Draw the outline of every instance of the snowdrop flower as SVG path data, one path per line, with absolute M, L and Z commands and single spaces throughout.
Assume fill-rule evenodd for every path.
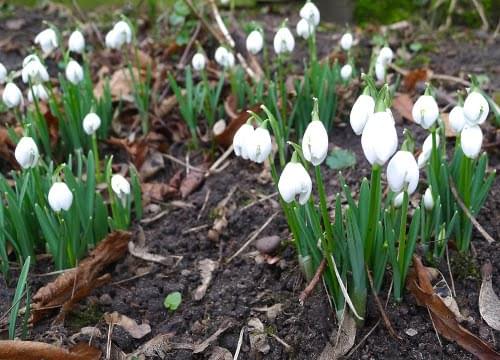
M 119 174 L 116 174 L 112 176 L 111 181 L 111 185 L 112 189 L 118 197 L 118 198 L 123 199 L 122 200 L 126 198 L 126 196 L 130 194 L 131 188 L 130 189 L 130 184 L 123 176 Z
M 254 55 L 258 54 L 262 49 L 264 44 L 264 40 L 261 31 L 257 30 L 253 30 L 248 36 L 246 40 L 246 47 L 248 52 Z
M 8 82 L 3 91 L 2 98 L 2 99 L 4 103 L 8 108 L 12 108 L 17 107 L 23 104 L 23 97 L 20 89 L 12 82 Z
M 386 65 L 392 62 L 394 56 L 393 52 L 391 48 L 387 46 L 384 46 L 380 51 L 377 58 L 377 62 L 379 62 L 385 66 Z
M 84 117 L 83 122 L 83 128 L 86 134 L 91 135 L 93 135 L 99 128 L 101 124 L 101 120 L 99 116 L 95 113 L 91 112 Z
M 107 33 L 105 37 L 105 41 L 106 47 L 107 47 L 111 49 L 119 49 L 123 44 L 122 40 L 121 42 L 121 37 L 118 33 L 118 32 L 113 29 Z
M 72 204 L 73 199 L 73 195 L 71 191 L 67 185 L 63 182 L 55 182 L 51 187 L 48 194 L 48 200 L 49 204 L 53 211 L 58 212 L 62 210 L 68 211 Z
M 70 51 L 81 54 L 83 52 L 85 45 L 85 39 L 83 35 L 80 31 L 77 30 L 72 32 L 69 38 L 68 43 L 68 47 Z
M 206 64 L 206 60 L 205 55 L 199 52 L 195 54 L 192 59 L 192 66 L 194 70 L 199 71 L 203 70 L 205 68 Z
M 79 63 L 74 60 L 70 60 L 66 67 L 65 73 L 66 75 L 67 80 L 76 85 L 82 81 L 84 77 L 83 69 L 80 65 Z
M 451 127 L 457 134 L 461 132 L 465 125 L 466 120 L 465 119 L 463 109 L 461 106 L 455 106 L 451 111 L 449 114 L 449 123 Z
M 419 168 L 423 168 L 427 163 L 431 156 L 433 144 L 432 143 L 432 134 L 429 134 L 424 141 L 421 154 L 418 157 L 417 161 Z M 440 142 L 440 138 L 437 134 L 436 137 L 436 147 L 438 147 Z
M 346 64 L 341 68 L 340 73 L 343 80 L 346 81 L 351 78 L 352 72 L 353 70 L 351 65 L 350 64 Z
M 466 125 L 461 133 L 461 138 L 460 142 L 462 150 L 468 158 L 475 159 L 478 155 L 481 149 L 483 138 L 483 134 L 481 129 L 479 125 L 469 126 Z
M 420 125 L 425 129 L 429 129 L 435 122 L 439 116 L 439 111 L 438 106 L 435 100 L 432 96 L 428 95 L 421 95 L 415 103 L 412 109 L 412 115 L 415 122 Z
M 45 66 L 42 64 L 37 56 L 27 56 L 23 62 L 23 68 L 21 72 L 21 76 L 24 83 L 28 83 L 31 81 L 32 84 L 38 84 L 43 82 L 47 82 L 49 79 L 49 75 Z
M 391 114 L 386 111 L 381 112 L 376 112 L 370 116 L 362 132 L 361 141 L 362 146 L 366 159 L 373 165 L 384 165 L 394 153 L 397 149 L 398 141 L 394 120 Z
M 407 187 L 408 194 L 411 195 L 417 188 L 419 177 L 419 168 L 412 152 L 399 150 L 392 158 L 389 162 L 387 169 L 387 179 L 390 187 L 393 192 L 401 192 Z
M 374 112 L 375 106 L 375 102 L 373 98 L 368 95 L 363 94 L 358 97 L 353 106 L 350 113 L 350 124 L 353 130 L 356 135 L 361 135 L 368 119 Z
M 3 64 L 1 62 L 0 64 L 0 84 L 2 84 L 6 82 L 7 74 L 7 70 Z
M 400 193 L 396 195 L 393 199 L 393 206 L 396 208 L 402 207 L 401 206 L 404 199 L 404 194 L 405 193 L 401 192 Z
M 328 151 L 328 135 L 326 129 L 322 123 L 317 116 L 313 115 L 313 120 L 309 124 L 304 133 L 302 141 L 302 148 L 303 154 L 305 159 L 310 162 L 315 166 L 320 165 L 325 159 L 327 155 Z
M 267 159 L 272 149 L 272 142 L 270 134 L 268 130 L 262 127 L 258 127 L 253 133 L 252 137 L 248 140 L 247 145 L 247 154 L 249 159 L 257 163 L 262 163 L 266 159 Z
M 378 61 L 377 60 L 375 67 L 375 73 L 377 80 L 378 81 L 380 82 L 385 80 L 386 73 L 386 69 L 384 64 Z
M 313 26 L 305 19 L 302 18 L 297 24 L 296 29 L 297 35 L 298 35 L 304 39 L 308 39 L 310 37 L 314 30 Z
M 125 43 L 130 44 L 132 40 L 132 30 L 129 24 L 125 21 L 121 20 L 115 24 L 113 28 L 118 34 L 122 41 L 122 43 Z
M 36 166 L 39 158 L 39 153 L 37 145 L 31 137 L 22 137 L 17 144 L 15 150 L 14 155 L 16 160 L 22 168 L 26 169 L 28 168 L 32 168 Z
M 234 55 L 224 47 L 220 46 L 222 47 L 217 48 L 214 56 L 217 63 L 225 69 L 233 67 L 235 62 Z
M 309 1 L 301 8 L 299 14 L 301 18 L 306 20 L 307 22 L 315 27 L 319 25 L 320 19 L 320 14 L 319 10 L 315 4 Z
M 49 29 L 44 30 L 38 34 L 35 38 L 34 43 L 39 44 L 44 54 L 48 54 L 52 52 L 53 50 L 57 48 L 58 44 L 57 34 L 56 33 L 53 29 L 49 28 Z
M 230 1 L 231 0 L 220 0 L 220 3 L 223 5 L 228 5 Z
M 431 188 L 429 187 L 428 187 L 425 192 L 423 198 L 424 206 L 427 211 L 431 211 L 433 209 L 434 205 L 434 200 L 432 194 Z
M 471 91 L 465 100 L 463 107 L 463 112 L 465 116 L 466 123 L 470 126 L 479 125 L 483 123 L 488 116 L 489 110 L 489 106 L 488 102 L 482 94 L 477 91 Z
M 275 53 L 279 55 L 286 53 L 290 53 L 294 50 L 295 42 L 293 35 L 290 30 L 286 27 L 281 27 L 277 32 L 274 37 L 274 41 L 273 42 Z
M 255 130 L 252 125 L 248 124 L 243 124 L 238 130 L 235 134 L 233 138 L 233 145 L 234 151 L 236 155 L 241 157 L 246 160 L 249 158 L 248 153 L 248 145 L 247 145 L 249 141 L 253 136 Z
M 341 48 L 346 51 L 350 50 L 351 46 L 352 48 L 353 41 L 353 37 L 351 33 L 346 33 L 341 37 L 340 44 Z
M 34 101 L 34 98 L 40 101 L 47 101 L 49 97 L 49 96 L 46 89 L 45 89 L 44 85 L 40 84 L 35 84 L 37 85 L 33 85 L 28 91 L 27 98 L 30 103 Z
M 281 196 L 286 203 L 292 202 L 298 196 L 299 204 L 304 205 L 308 200 L 312 190 L 312 182 L 309 175 L 301 163 L 291 161 L 286 165 L 281 174 L 278 184 L 278 189 Z

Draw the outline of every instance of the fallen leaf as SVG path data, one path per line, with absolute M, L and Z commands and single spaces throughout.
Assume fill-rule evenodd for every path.
M 329 156 L 327 157 L 326 161 L 326 165 L 330 168 L 334 170 L 338 170 L 347 168 L 352 167 L 356 164 L 356 155 L 352 151 L 343 149 L 337 147 L 337 148 L 333 149 Z
M 211 343 L 218 339 L 218 337 L 228 329 L 233 326 L 233 325 L 231 320 L 225 320 L 221 325 L 217 331 L 202 342 L 198 344 L 193 346 L 193 353 L 195 354 L 203 352 Z
M 143 138 L 132 141 L 128 139 L 117 138 L 115 137 L 110 137 L 107 141 L 109 144 L 121 147 L 128 153 L 137 169 L 138 168 L 139 170 L 142 166 L 150 149 L 149 142 L 148 138 Z
M 135 339 L 140 339 L 142 338 L 151 332 L 151 326 L 146 323 L 140 325 L 134 320 L 130 318 L 115 311 L 116 312 L 110 313 L 104 313 L 104 319 L 108 325 L 116 325 L 121 327 L 127 332 Z
M 405 94 L 400 94 L 395 97 L 392 104 L 393 108 L 404 118 L 412 122 L 414 121 L 412 115 L 413 102 L 408 94 L 404 93 Z
M 112 100 L 116 101 L 125 100 L 131 102 L 133 101 L 133 85 L 130 71 L 132 71 L 133 76 L 137 79 L 141 78 L 145 78 L 145 71 L 141 71 L 134 67 L 130 70 L 127 68 L 121 68 L 117 70 L 112 74 L 109 84 Z M 98 99 L 103 95 L 105 86 L 107 82 L 107 78 L 102 78 L 96 85 L 94 90 L 94 94 Z
M 479 296 L 479 310 L 482 317 L 487 324 L 492 328 L 500 332 L 500 301 L 493 288 L 492 281 L 492 264 L 488 261 L 483 265 L 481 269 L 482 277 L 482 282 L 480 291 Z
M 249 337 L 250 343 L 250 349 L 253 354 L 258 352 L 264 354 L 268 354 L 271 348 L 269 344 L 263 323 L 257 318 L 251 318 L 248 322 Z
M 168 199 L 176 197 L 178 194 L 178 189 L 170 186 L 169 184 L 155 182 L 153 183 L 141 183 L 141 191 L 146 203 L 152 200 L 153 201 L 162 202 Z
M 335 339 L 334 344 L 328 342 L 321 354 L 318 360 L 326 360 L 337 359 L 343 356 L 351 349 L 354 344 L 356 335 L 356 324 L 354 318 L 351 313 L 346 307 L 343 313 L 339 328 L 336 333 L 332 334 L 331 339 Z
M 213 224 L 211 228 L 208 232 L 208 238 L 212 241 L 218 241 L 220 236 L 226 228 L 228 224 L 227 218 L 234 209 L 235 207 L 234 203 L 231 207 L 228 205 L 230 200 L 236 189 L 236 187 L 232 187 L 227 196 L 221 200 L 213 210 L 213 213 L 215 218 Z
M 15 19 L 10 19 L 5 22 L 5 26 L 7 30 L 20 30 L 26 23 L 25 19 L 19 18 Z
M 201 284 L 194 290 L 193 294 L 193 298 L 197 301 L 201 300 L 204 297 L 208 287 L 212 279 L 212 274 L 214 270 L 218 268 L 218 262 L 210 259 L 203 259 L 198 262 L 198 268 L 201 274 Z
M 165 116 L 169 114 L 175 107 L 178 103 L 177 98 L 175 95 L 170 95 L 172 96 L 167 97 L 160 102 L 157 107 L 155 111 L 156 116 L 160 117 L 160 118 Z
M 133 256 L 149 262 L 152 262 L 167 266 L 173 266 L 175 263 L 174 257 L 178 261 L 179 257 L 175 256 L 167 257 L 157 254 L 149 253 L 146 247 L 137 247 L 131 240 L 128 244 L 128 249 L 131 255 Z
M 429 275 L 418 256 L 413 255 L 413 267 L 410 272 L 407 281 L 407 287 L 415 297 L 419 305 L 427 307 L 436 330 L 444 337 L 450 341 L 455 341 L 463 348 L 480 359 L 499 359 L 500 355 L 488 344 L 460 325 L 452 311 L 446 306 L 441 298 L 435 293 L 432 285 L 429 279 Z
M 129 358 L 137 357 L 143 355 L 149 357 L 153 357 L 157 356 L 161 358 L 166 358 L 168 352 L 172 349 L 172 345 L 170 340 L 173 336 L 170 334 L 159 334 L 141 346 L 133 353 L 129 355 Z
M 219 144 L 227 148 L 232 144 L 234 136 L 236 132 L 241 126 L 247 122 L 251 115 L 246 111 L 240 113 L 228 123 L 226 127 L 222 133 L 215 137 L 215 141 Z M 257 113 L 260 109 L 260 104 L 257 104 L 252 107 L 249 110 Z
M 164 156 L 158 151 L 154 150 L 149 152 L 147 157 L 141 167 L 139 171 L 140 177 L 143 181 L 151 177 L 157 173 L 165 167 Z
M 40 342 L 9 340 L 0 340 L 0 359 L 17 360 L 38 360 L 42 359 L 47 360 L 96 360 L 100 359 L 101 351 L 85 343 L 80 343 L 67 350 L 60 347 Z
M 416 89 L 415 88 L 418 82 L 425 82 L 432 77 L 432 73 L 429 69 L 421 68 L 422 69 L 417 69 L 409 71 L 408 72 L 404 77 L 403 84 L 404 88 L 409 92 L 411 92 Z
M 199 166 L 196 167 L 200 170 L 191 170 L 181 182 L 180 185 L 179 190 L 182 198 L 184 199 L 199 188 L 203 182 L 205 178 L 204 174 L 209 167 L 208 163 L 204 162 Z
M 274 321 L 279 314 L 283 311 L 283 304 L 279 303 L 273 305 L 268 307 L 268 306 L 258 308 L 254 308 L 254 310 L 258 311 L 265 312 L 269 320 Z

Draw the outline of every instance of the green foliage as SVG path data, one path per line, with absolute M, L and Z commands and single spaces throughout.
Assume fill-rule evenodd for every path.
M 356 163 L 356 158 L 355 154 L 351 151 L 339 148 L 335 148 L 326 159 L 326 165 L 330 168 L 334 170 L 340 170 L 346 168 L 353 167 Z
M 13 303 L 12 307 L 10 311 L 9 320 L 8 333 L 9 331 L 9 339 L 13 340 L 15 338 L 15 334 L 17 319 L 18 314 L 21 300 L 24 295 L 25 289 L 26 287 L 26 310 L 29 314 L 29 303 L 30 299 L 29 292 L 29 288 L 27 282 L 27 278 L 29 270 L 30 264 L 30 257 L 28 257 L 24 263 L 20 274 L 13 299 Z M 26 320 L 22 327 L 26 327 L 27 323 Z M 25 315 L 25 319 L 29 318 L 29 315 L 27 318 Z M 22 331 L 25 332 L 25 330 Z
M 417 4 L 418 2 L 414 0 L 357 0 L 354 12 L 354 16 L 357 22 L 362 24 L 373 23 L 389 24 L 406 19 L 412 16 L 416 10 L 420 8 Z
M 164 306 L 167 310 L 174 311 L 180 306 L 182 300 L 182 296 L 181 293 L 176 291 L 169 294 L 168 294 L 164 300 Z

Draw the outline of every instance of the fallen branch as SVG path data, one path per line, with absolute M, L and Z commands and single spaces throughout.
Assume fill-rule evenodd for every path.
M 314 289 L 321 279 L 324 272 L 327 264 L 325 259 L 323 259 L 317 269 L 315 274 L 308 285 L 306 287 L 301 293 L 299 296 L 299 303 L 303 306 L 305 301 L 310 295 Z
M 78 344 L 68 350 L 50 344 L 39 342 L 12 340 L 2 340 L 0 343 L 0 359 L 17 360 L 37 360 L 41 359 L 48 360 L 95 360 L 99 359 L 101 355 L 101 351 L 84 343 Z

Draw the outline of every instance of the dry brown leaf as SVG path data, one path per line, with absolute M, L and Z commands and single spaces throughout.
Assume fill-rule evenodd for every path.
M 161 202 L 174 197 L 178 196 L 178 189 L 172 187 L 168 184 L 155 182 L 156 183 L 141 183 L 141 187 L 142 195 L 146 202 L 152 201 L 156 201 Z
M 156 116 L 160 117 L 160 118 L 165 116 L 169 114 L 175 107 L 178 103 L 176 95 L 172 95 L 168 97 L 164 99 L 163 99 L 157 107 L 155 111 Z
M 260 307 L 258 308 L 254 308 L 254 310 L 258 311 L 265 312 L 269 320 L 274 321 L 279 314 L 283 311 L 283 305 L 284 304 L 278 303 L 271 306 Z
M 163 359 L 167 356 L 168 352 L 172 349 L 172 345 L 170 340 L 173 336 L 170 334 L 159 334 L 141 346 L 132 354 L 130 354 L 129 358 L 132 358 L 133 355 L 137 357 L 141 355 L 152 357 L 157 356 Z
M 109 82 L 111 96 L 114 101 L 124 100 L 129 101 L 133 101 L 133 85 L 131 76 L 129 68 L 125 67 L 117 70 L 113 73 Z M 94 90 L 94 95 L 98 98 L 103 95 L 105 86 L 107 82 L 107 78 L 102 77 L 97 84 Z M 137 79 L 145 77 L 145 72 L 134 67 L 131 69 L 133 76 Z
M 212 279 L 212 275 L 214 270 L 218 268 L 218 262 L 210 259 L 203 259 L 198 262 L 198 267 L 200 271 L 201 275 L 201 284 L 194 290 L 193 294 L 193 298 L 197 301 L 201 300 L 204 297 L 208 287 Z
M 128 249 L 131 255 L 133 256 L 149 262 L 159 263 L 159 264 L 167 266 L 173 266 L 175 263 L 174 259 L 178 260 L 180 257 L 172 257 L 174 256 L 166 257 L 158 254 L 154 254 L 147 251 L 147 248 L 138 246 L 136 246 L 131 240 L 128 245 Z
M 185 198 L 198 189 L 204 181 L 205 177 L 204 175 L 206 170 L 208 170 L 209 164 L 205 162 L 198 166 L 197 165 L 198 170 L 193 170 L 189 172 L 186 176 L 181 182 L 179 188 L 180 194 L 183 199 Z
M 333 345 L 329 342 L 328 342 L 321 354 L 318 360 L 328 360 L 337 359 L 344 355 L 351 349 L 354 344 L 356 336 L 356 324 L 354 319 L 350 312 L 346 306 L 346 310 L 344 311 L 342 319 L 336 334 L 332 334 L 331 339 L 335 341 Z
M 165 167 L 164 157 L 159 151 L 153 150 L 149 152 L 147 157 L 143 163 L 139 171 L 140 176 L 141 180 L 145 180 L 154 175 Z
M 406 94 L 400 94 L 395 97 L 392 105 L 395 110 L 404 118 L 408 120 L 413 122 L 414 121 L 412 115 L 413 102 L 408 94 L 404 93 Z
M 488 344 L 460 325 L 452 311 L 447 307 L 439 296 L 435 293 L 428 274 L 419 257 L 414 255 L 413 258 L 413 267 L 410 272 L 407 281 L 407 287 L 416 298 L 419 305 L 426 306 L 430 314 L 436 330 L 443 336 L 450 341 L 455 341 L 463 348 L 480 359 L 499 359 L 500 355 Z
M 147 137 L 131 141 L 127 139 L 118 138 L 114 137 L 110 137 L 107 141 L 109 144 L 122 147 L 128 153 L 137 169 L 141 168 L 144 162 L 149 151 L 149 142 Z
M 116 231 L 109 234 L 105 239 L 101 241 L 88 257 L 81 261 L 76 269 L 70 270 L 58 276 L 55 280 L 39 289 L 33 297 L 31 322 L 37 323 L 47 312 L 54 308 L 62 306 L 59 319 L 63 319 L 66 312 L 77 302 L 88 295 L 95 288 L 101 286 L 110 280 L 110 275 L 106 274 L 102 276 L 99 275 L 108 265 L 113 263 L 124 256 L 127 250 L 127 246 L 131 233 L 122 231 Z
M 0 359 L 9 360 L 38 360 L 42 359 L 47 360 L 96 360 L 100 359 L 101 351 L 85 343 L 80 343 L 76 345 L 68 350 L 52 345 L 45 343 L 28 341 L 6 340 L 0 340 Z
M 483 265 L 481 269 L 482 277 L 482 282 L 480 291 L 479 296 L 479 310 L 482 317 L 489 326 L 495 330 L 500 331 L 500 301 L 493 288 L 492 281 L 492 264 L 488 261 Z
M 271 349 L 268 341 L 264 326 L 260 319 L 256 318 L 251 318 L 248 322 L 249 337 L 250 343 L 250 349 L 253 354 L 261 353 L 265 354 L 269 353 L 270 349 Z
M 236 132 L 241 126 L 247 122 L 251 115 L 246 111 L 240 113 L 228 123 L 224 131 L 219 135 L 215 137 L 215 141 L 219 144 L 225 147 L 229 147 L 233 142 L 233 138 Z M 252 107 L 249 110 L 253 112 L 258 112 L 260 108 L 260 104 L 257 104 Z
M 108 325 L 117 325 L 121 327 L 130 334 L 133 338 L 138 339 L 142 338 L 151 332 L 151 326 L 146 323 L 140 325 L 134 320 L 130 318 L 115 311 L 116 312 L 110 313 L 104 313 L 104 319 Z
M 432 76 L 432 72 L 428 69 L 422 68 L 421 69 L 417 69 L 409 71 L 408 72 L 405 76 L 403 81 L 403 85 L 407 92 L 412 92 L 415 88 L 418 82 L 426 82 Z

